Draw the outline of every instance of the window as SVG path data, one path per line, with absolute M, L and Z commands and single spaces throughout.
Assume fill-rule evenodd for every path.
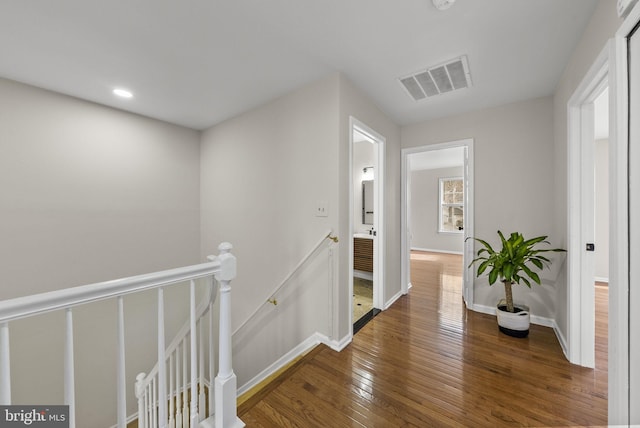
M 453 178 L 439 178 L 439 201 L 439 232 L 452 233 L 462 233 L 464 224 L 463 216 L 464 212 L 464 189 L 462 176 Z

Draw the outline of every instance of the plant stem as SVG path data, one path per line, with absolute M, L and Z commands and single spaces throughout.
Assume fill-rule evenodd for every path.
M 513 313 L 515 312 L 512 293 L 512 282 L 510 281 L 504 281 L 506 302 L 507 304 L 507 311 Z

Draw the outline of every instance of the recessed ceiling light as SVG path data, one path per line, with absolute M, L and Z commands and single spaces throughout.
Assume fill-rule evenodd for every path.
M 133 96 L 133 94 L 129 91 L 125 89 L 119 88 L 117 88 L 113 90 L 113 93 L 118 96 L 124 98 L 132 98 Z
M 456 1 L 454 0 L 432 0 L 433 5 L 439 10 L 442 11 L 447 9 L 452 6 L 452 4 Z

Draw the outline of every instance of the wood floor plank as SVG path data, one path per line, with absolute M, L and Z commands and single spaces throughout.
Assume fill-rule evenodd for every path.
M 607 287 L 596 285 L 596 370 L 570 365 L 563 354 L 552 329 L 532 324 L 528 339 L 517 339 L 503 335 L 497 329 L 495 317 L 466 310 L 461 300 L 462 262 L 459 256 L 414 251 L 411 263 L 412 289 L 389 309 L 381 313 L 361 329 L 347 348 L 338 353 L 325 346 L 320 346 L 283 375 L 272 386 L 239 409 L 239 415 L 249 427 L 411 427 L 586 426 L 607 426 Z

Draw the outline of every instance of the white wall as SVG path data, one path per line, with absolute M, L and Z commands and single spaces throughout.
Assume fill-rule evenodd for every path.
M 375 154 L 374 150 L 375 146 L 369 142 L 359 142 L 354 143 L 353 154 L 353 184 L 354 206 L 353 221 L 355 233 L 365 233 L 371 229 L 372 225 L 363 223 L 362 210 L 363 197 L 362 196 L 362 184 L 363 168 L 375 165 Z
M 199 262 L 199 133 L 194 131 L 42 90 L 7 80 L 0 79 L 0 252 L 0 267 L 3 274 L 0 300 L 195 263 Z M 77 425 L 82 426 L 109 426 L 115 422 L 115 306 L 115 301 L 92 305 L 75 310 Z M 62 403 L 62 349 L 64 326 L 62 312 L 10 324 L 13 397 L 15 404 Z M 127 329 L 128 409 L 132 414 L 137 406 L 132 393 L 136 372 L 149 369 L 155 346 L 155 305 L 150 295 L 125 298 L 126 317 L 130 322 Z M 176 320 L 181 317 L 179 311 L 169 313 L 168 337 L 174 333 Z M 167 298 L 179 299 L 181 294 L 170 290 Z
M 475 235 L 494 244 L 500 243 L 496 231 L 507 233 L 518 231 L 529 237 L 541 235 L 550 235 L 551 243 L 557 245 L 559 240 L 554 237 L 553 212 L 554 182 L 553 177 L 553 137 L 552 97 L 545 97 L 477 111 L 402 127 L 402 148 L 414 147 L 469 138 L 474 138 Z M 514 293 L 516 300 L 526 302 L 536 316 L 550 317 L 555 313 L 554 290 L 557 271 L 563 262 L 559 259 L 553 272 L 548 270 L 542 275 L 543 285 L 532 288 L 516 287 Z M 476 278 L 474 285 L 474 303 L 493 307 L 504 292 L 500 285 L 490 288 L 486 278 Z
M 214 252 L 218 242 L 224 240 L 232 243 L 239 262 L 237 279 L 232 283 L 232 325 L 236 328 L 269 298 L 270 294 L 326 233 L 332 228 L 337 234 L 338 212 L 337 188 L 338 152 L 338 77 L 334 75 L 203 131 L 201 149 L 202 256 Z M 325 247 L 299 276 L 295 277 L 276 298 L 279 304 L 264 306 L 256 318 L 234 337 L 234 367 L 240 387 L 316 331 L 330 336 L 330 323 L 328 253 Z M 328 217 L 315 217 L 316 201 L 327 201 Z
M 460 233 L 439 233 L 439 178 L 463 177 L 464 172 L 462 166 L 456 167 L 412 171 L 410 180 L 411 186 L 411 204 L 410 208 L 411 234 L 411 248 L 442 251 L 462 254 L 464 241 L 464 235 Z
M 386 185 L 388 193 L 386 223 L 392 233 L 386 249 L 389 253 L 386 275 L 390 296 L 399 291 L 399 240 L 393 232 L 399 228 L 399 201 L 393 200 L 399 197 L 399 141 L 397 127 L 363 96 L 342 75 L 334 74 L 256 109 L 212 127 L 203 133 L 201 151 L 202 254 L 212 253 L 214 244 L 221 240 L 232 241 L 240 265 L 237 280 L 232 284 L 233 326 L 237 327 L 268 298 L 272 291 L 330 228 L 339 238 L 330 270 L 326 249 L 314 256 L 306 269 L 297 276 L 277 296 L 278 306 L 265 305 L 254 319 L 234 337 L 234 367 L 240 387 L 315 332 L 326 335 L 336 343 L 348 339 L 349 329 L 348 253 L 349 193 L 348 117 L 352 114 L 387 138 L 387 161 L 391 160 Z M 328 217 L 315 217 L 316 201 L 328 201 Z M 329 281 L 330 273 L 334 279 L 334 286 Z
M 594 273 L 597 280 L 608 280 L 609 276 L 609 151 L 607 139 L 595 140 L 595 260 Z

